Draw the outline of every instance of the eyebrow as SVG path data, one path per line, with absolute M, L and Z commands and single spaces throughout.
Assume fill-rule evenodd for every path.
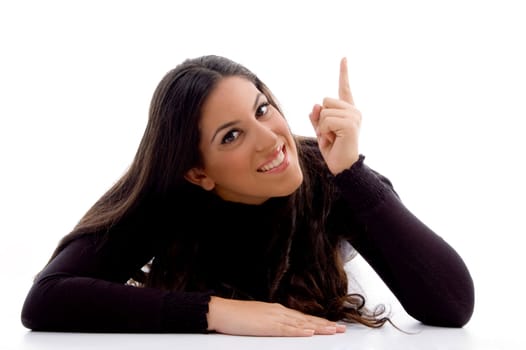
M 213 143 L 214 140 L 218 133 L 219 133 L 223 130 L 229 128 L 238 123 L 239 123 L 239 120 L 235 120 L 235 121 L 228 122 L 224 124 L 217 128 L 214 134 L 211 139 L 211 143 Z M 260 92 L 256 97 L 255 102 L 253 106 L 253 110 L 256 110 L 259 104 L 260 98 L 265 96 L 264 94 Z

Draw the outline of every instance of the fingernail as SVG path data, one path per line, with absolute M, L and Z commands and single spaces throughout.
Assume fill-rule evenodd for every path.
M 336 325 L 337 331 L 338 331 L 342 332 L 346 330 L 346 326 L 344 325 Z
M 310 329 L 304 329 L 303 331 L 305 335 L 311 336 L 314 335 L 315 331 L 316 330 Z
M 336 326 L 327 326 L 326 325 L 325 330 L 329 332 L 334 332 L 332 333 L 336 332 Z

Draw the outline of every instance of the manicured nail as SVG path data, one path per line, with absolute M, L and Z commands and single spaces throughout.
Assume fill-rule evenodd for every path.
M 305 335 L 309 336 L 313 336 L 315 332 L 315 330 L 311 329 L 304 329 L 303 331 Z

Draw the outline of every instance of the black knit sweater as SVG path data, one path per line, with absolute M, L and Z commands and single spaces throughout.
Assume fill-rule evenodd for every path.
M 29 329 L 47 331 L 111 332 L 206 332 L 208 305 L 211 294 L 223 295 L 229 287 L 233 297 L 267 300 L 278 271 L 294 252 L 295 237 L 276 237 L 268 232 L 282 213 L 283 198 L 272 199 L 259 206 L 226 202 L 207 192 L 203 198 L 195 197 L 182 209 L 165 202 L 162 209 L 146 210 L 107 232 L 83 235 L 70 242 L 41 272 L 28 294 L 22 310 L 22 323 Z M 335 200 L 329 219 L 332 232 L 337 232 L 339 239 L 347 240 L 375 270 L 411 316 L 429 325 L 459 327 L 467 323 L 473 313 L 474 299 L 473 282 L 465 265 L 455 250 L 407 210 L 400 200 L 387 179 L 365 165 L 362 158 L 350 168 L 335 176 L 319 173 L 320 181 L 333 181 L 342 198 Z M 152 258 L 167 259 L 166 249 L 181 232 L 192 232 L 191 240 L 204 242 L 196 251 L 187 250 L 185 263 L 210 283 L 205 288 L 190 292 L 172 291 L 160 288 L 136 288 L 125 283 Z

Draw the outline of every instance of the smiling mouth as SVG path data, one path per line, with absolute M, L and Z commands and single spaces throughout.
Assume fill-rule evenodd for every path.
M 269 162 L 257 169 L 258 172 L 267 172 L 271 170 L 280 166 L 284 161 L 285 160 L 284 145 L 282 145 L 279 149 L 279 150 L 276 156 L 273 160 Z

